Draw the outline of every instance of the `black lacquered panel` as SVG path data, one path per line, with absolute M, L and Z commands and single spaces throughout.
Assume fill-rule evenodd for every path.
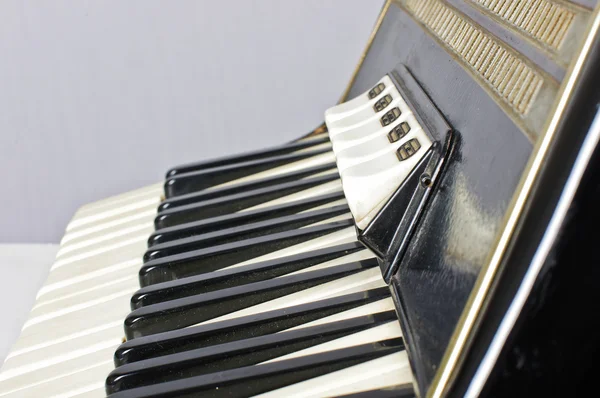
M 412 363 L 422 392 L 426 390 L 434 375 L 471 290 L 488 253 L 495 243 L 495 237 L 532 149 L 531 142 L 494 100 L 472 77 L 454 57 L 439 45 L 437 41 L 397 5 L 392 2 L 349 93 L 349 99 L 368 90 L 385 74 L 403 64 L 414 77 L 460 139 L 439 182 L 435 187 L 417 231 L 409 244 L 395 281 L 398 292 L 398 304 L 404 333 Z

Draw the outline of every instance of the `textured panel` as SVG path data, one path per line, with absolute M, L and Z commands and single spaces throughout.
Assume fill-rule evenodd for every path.
M 569 29 L 574 19 L 574 12 L 555 2 L 544 0 L 519 1 L 515 0 L 472 0 L 500 18 L 505 22 L 513 26 L 529 37 L 554 50 L 558 50 L 563 43 Z
M 542 84 L 543 80 L 539 73 L 527 65 L 515 54 L 505 46 L 478 27 L 462 17 L 456 11 L 436 0 L 409 0 L 405 3 L 418 19 L 423 23 L 470 67 L 476 74 L 480 76 L 495 93 L 519 115 L 525 115 L 529 110 L 533 101 Z

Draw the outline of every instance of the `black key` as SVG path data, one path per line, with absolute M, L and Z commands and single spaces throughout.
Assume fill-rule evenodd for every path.
M 391 322 L 398 322 L 394 310 L 383 312 L 296 330 L 292 330 L 270 335 L 262 336 L 155 358 L 137 362 L 119 367 L 110 373 L 106 380 L 106 392 L 110 394 L 128 389 L 211 373 L 253 365 L 366 330 Z
M 316 149 L 304 152 L 287 154 L 277 156 L 262 158 L 240 163 L 227 165 L 179 174 L 168 178 L 164 184 L 165 196 L 169 198 L 180 195 L 188 194 L 192 192 L 198 191 L 229 182 L 258 173 L 323 154 L 331 151 L 331 147 L 322 149 Z
M 238 340 L 274 333 L 369 304 L 390 297 L 390 291 L 386 286 L 375 289 L 353 293 L 294 306 L 212 323 L 137 338 L 121 344 L 115 352 L 114 359 L 116 367 L 126 364 L 146 359 Z
M 295 142 L 288 144 L 271 148 L 256 151 L 200 162 L 191 163 L 177 166 L 169 170 L 166 174 L 167 179 L 176 175 L 212 168 L 244 162 L 269 157 L 277 156 L 287 154 L 314 146 L 329 142 L 329 136 L 309 139 L 299 142 Z
M 324 184 L 331 181 L 338 180 L 339 176 L 337 171 L 329 174 L 321 176 L 308 178 L 297 181 L 285 183 L 227 196 L 165 210 L 157 215 L 155 219 L 155 228 L 159 229 L 208 218 L 229 214 L 282 197 Z
M 354 225 L 353 220 L 349 219 L 315 226 L 306 227 L 298 230 L 288 231 L 226 244 L 209 248 L 196 250 L 149 261 L 142 266 L 139 272 L 139 278 L 141 287 L 209 272 L 251 259 L 326 235 Z
M 413 388 L 412 384 L 405 384 L 403 385 L 397 385 L 386 388 L 374 390 L 370 390 L 362 392 L 340 396 L 338 398 L 415 398 L 416 396 L 415 392 Z
M 204 233 L 212 232 L 221 230 L 250 223 L 262 221 L 298 213 L 345 198 L 342 190 L 337 192 L 311 198 L 268 207 L 256 210 L 230 214 L 182 224 L 171 227 L 162 228 L 152 233 L 148 240 L 149 247 L 159 244 Z
M 326 164 L 304 169 L 297 171 L 276 176 L 237 184 L 234 184 L 224 187 L 201 191 L 183 195 L 176 196 L 165 200 L 158 207 L 158 212 L 177 207 L 190 204 L 197 203 L 202 201 L 249 191 L 270 186 L 299 180 L 306 177 L 331 170 L 336 169 L 336 162 Z
M 280 258 L 212 272 L 168 282 L 160 283 L 141 288 L 131 297 L 131 309 L 133 310 L 149 305 L 190 296 L 261 281 L 273 278 L 294 272 L 366 249 L 360 242 L 353 242 Z
M 221 245 L 238 241 L 296 229 L 341 215 L 346 214 L 350 215 L 348 206 L 344 204 L 325 209 L 286 216 L 260 222 L 238 226 L 218 231 L 206 233 L 161 244 L 153 246 L 143 255 L 144 262 L 172 255 L 214 246 Z
M 364 271 L 378 266 L 376 258 L 302 273 L 249 284 L 169 301 L 140 308 L 131 312 L 125 319 L 125 332 L 127 339 L 183 328 L 225 315 L 246 308 L 278 298 Z
M 193 397 L 198 396 L 215 398 L 220 397 L 243 397 L 252 396 L 340 370 L 404 350 L 404 343 L 402 338 L 397 338 L 302 357 L 246 367 L 173 381 L 131 389 L 113 394 L 112 398 L 179 397 Z

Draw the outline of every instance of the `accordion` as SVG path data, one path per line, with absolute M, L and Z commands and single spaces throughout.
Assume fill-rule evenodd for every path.
M 293 141 L 272 148 L 172 167 L 162 182 L 81 207 L 68 225 L 55 261 L 18 340 L 0 371 L 0 397 L 396 397 L 578 395 L 593 388 L 598 347 L 594 318 L 600 305 L 598 235 L 600 216 L 600 7 L 592 1 L 542 0 L 388 0 L 384 5 L 364 53 L 339 103 L 324 111 L 324 123 Z

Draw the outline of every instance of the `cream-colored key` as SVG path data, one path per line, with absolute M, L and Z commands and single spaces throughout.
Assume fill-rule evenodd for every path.
M 394 85 L 390 78 L 386 75 L 379 81 L 368 91 L 350 100 L 330 108 L 325 112 L 325 118 L 327 125 L 334 123 L 338 120 L 345 118 L 354 113 L 360 111 L 366 107 L 372 106 L 375 101 L 386 93 L 385 89 L 389 89 L 394 86 Z M 375 98 L 370 98 L 369 92 L 374 89 L 376 90 L 376 94 Z M 379 85 L 383 83 L 383 88 L 379 91 Z

